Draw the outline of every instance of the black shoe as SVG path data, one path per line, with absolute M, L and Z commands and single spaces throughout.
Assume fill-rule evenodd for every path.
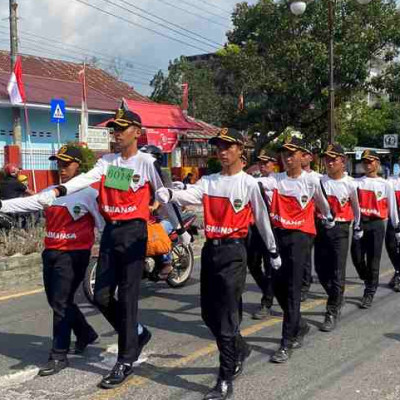
M 395 279 L 397 275 L 397 272 L 395 272 L 388 284 L 388 285 L 390 288 L 394 288 Z
M 83 354 L 86 349 L 88 345 L 92 344 L 98 339 L 98 335 L 94 330 L 87 338 L 83 339 L 78 338 L 74 346 L 69 352 L 70 354 L 74 354 L 78 355 Z
M 309 333 L 310 329 L 310 325 L 309 325 L 306 323 L 304 323 L 300 328 L 298 333 L 294 340 L 293 341 L 290 347 L 294 350 L 298 349 L 302 347 L 304 342 L 304 337 Z
M 321 331 L 326 332 L 330 332 L 334 330 L 336 328 L 337 324 L 337 318 L 333 315 L 329 313 L 326 313 L 325 315 L 325 319 L 323 323 L 320 328 Z
M 152 335 L 150 331 L 144 326 L 143 327 L 143 331 L 138 337 L 138 360 L 145 345 L 146 346 L 148 344 L 151 339 Z
M 220 379 L 218 379 L 218 381 L 215 387 L 208 392 L 203 399 L 204 400 L 223 400 L 232 398 L 233 393 L 233 389 L 232 382 Z
M 393 290 L 396 292 L 400 292 L 400 275 L 396 273 L 393 280 L 394 281 L 393 284 Z
M 69 364 L 67 358 L 60 360 L 49 359 L 46 365 L 39 370 L 38 372 L 38 376 L 45 377 L 43 376 L 48 376 L 56 374 L 67 367 L 68 367 Z
M 246 347 L 244 351 L 240 356 L 240 359 L 237 361 L 234 373 L 232 379 L 234 380 L 242 374 L 244 367 L 245 362 L 250 355 L 252 351 L 252 347 L 246 344 Z
M 301 302 L 303 302 L 307 301 L 308 297 L 308 291 L 301 291 Z
M 363 296 L 360 306 L 361 309 L 369 309 L 371 307 L 373 300 L 373 295 L 371 294 L 367 294 Z
M 274 363 L 284 363 L 288 361 L 291 355 L 291 349 L 282 346 L 271 356 L 270 361 Z
M 107 389 L 111 389 L 116 387 L 120 385 L 133 373 L 133 369 L 132 364 L 124 364 L 118 361 L 108 375 L 104 377 L 100 383 L 100 387 Z
M 261 305 L 257 311 L 252 314 L 252 319 L 257 320 L 263 320 L 269 318 L 271 315 L 271 308 L 266 306 L 265 304 L 261 303 Z

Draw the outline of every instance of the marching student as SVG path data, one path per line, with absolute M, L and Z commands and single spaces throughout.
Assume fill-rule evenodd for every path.
M 106 125 L 114 129 L 113 134 L 120 153 L 105 154 L 89 172 L 80 175 L 48 192 L 39 195 L 42 204 L 52 204 L 57 197 L 72 194 L 87 187 L 100 180 L 99 199 L 99 208 L 106 222 L 101 240 L 94 292 L 94 300 L 95 304 L 118 333 L 118 356 L 116 364 L 100 383 L 101 388 L 113 388 L 123 383 L 133 372 L 133 364 L 139 357 L 141 346 L 138 342 L 137 321 L 139 293 L 146 251 L 147 237 L 147 222 L 150 217 L 150 206 L 151 191 L 164 186 L 155 165 L 156 160 L 151 155 L 138 151 L 137 142 L 141 134 L 141 120 L 138 114 L 122 108 L 116 112 L 115 118 Z M 190 243 L 191 236 L 182 229 L 179 229 L 179 240 L 183 243 Z M 173 211 L 169 209 L 172 226 L 178 226 L 177 218 Z M 118 300 L 113 296 L 118 285 Z
M 201 253 L 201 302 L 202 318 L 215 337 L 220 354 L 220 366 L 217 384 L 204 398 L 204 400 L 224 400 L 232 397 L 233 391 L 232 380 L 242 373 L 244 360 L 250 355 L 251 350 L 240 334 L 240 328 L 242 305 L 242 294 L 245 287 L 247 262 L 246 239 L 250 222 L 255 221 L 261 236 L 270 255 L 273 268 L 279 268 L 281 264 L 269 221 L 267 209 L 256 180 L 242 170 L 241 156 L 243 152 L 244 136 L 234 129 L 223 128 L 216 137 L 211 139 L 210 143 L 217 146 L 217 153 L 222 166 L 221 173 L 204 176 L 194 185 L 189 186 L 186 190 L 173 191 L 164 187 L 156 192 L 157 199 L 162 203 L 173 201 L 181 205 L 203 205 L 204 211 L 206 241 Z
M 320 211 L 326 228 L 332 228 L 335 224 L 331 215 L 328 200 L 324 197 L 318 178 L 301 169 L 303 156 L 307 151 L 302 140 L 296 137 L 286 139 L 280 150 L 286 172 L 275 174 L 266 178 L 259 178 L 265 190 L 273 192 L 270 215 L 282 260 L 282 267 L 278 270 L 273 272 L 273 283 L 274 293 L 283 311 L 282 339 L 280 347 L 271 357 L 271 362 L 280 363 L 287 362 L 293 349 L 301 348 L 304 337 L 308 332 L 310 328 L 301 316 L 300 305 L 302 281 L 305 266 L 309 253 L 304 250 L 309 248 L 316 233 L 315 222 L 315 201 Z
M 375 151 L 369 150 L 365 150 L 362 154 L 362 163 L 365 173 L 363 177 L 354 180 L 358 190 L 358 194 L 361 213 L 362 229 L 364 233 L 362 239 L 353 238 L 351 249 L 352 259 L 360 278 L 364 281 L 365 287 L 364 294 L 360 306 L 363 310 L 371 307 L 379 282 L 380 263 L 386 227 L 386 222 L 389 216 L 395 231 L 395 239 L 397 243 L 400 241 L 399 220 L 395 196 L 392 185 L 386 180 L 378 176 L 380 165 L 380 160 L 378 155 Z
M 42 254 L 44 287 L 49 304 L 53 311 L 53 342 L 48 362 L 45 366 L 40 369 L 38 375 L 45 376 L 56 374 L 68 366 L 67 355 L 70 349 L 71 329 L 77 338 L 73 352 L 80 355 L 89 344 L 93 343 L 98 337 L 94 329 L 90 326 L 74 301 L 74 296 L 76 291 L 83 279 L 90 259 L 90 252 L 94 242 L 94 228 L 103 229 L 104 222 L 99 212 L 97 202 L 98 191 L 92 188 L 88 188 L 80 192 L 55 201 L 51 206 L 45 209 L 46 230 L 45 249 Z M 79 174 L 80 165 L 82 161 L 82 155 L 80 149 L 64 145 L 55 156 L 50 157 L 50 160 L 56 160 L 61 181 L 63 185 Z M 39 194 L 30 197 L 2 200 L 0 211 L 6 213 L 23 213 L 44 210 L 39 200 Z M 51 187 L 41 193 L 47 193 Z
M 252 225 L 249 233 L 248 254 L 248 267 L 251 275 L 261 290 L 262 294 L 261 303 L 258 309 L 252 314 L 252 318 L 256 320 L 262 320 L 268 318 L 271 314 L 271 310 L 273 303 L 272 268 L 269 262 L 269 257 L 264 245 L 263 241 L 258 231 L 256 226 Z M 274 173 L 277 162 L 274 154 L 262 151 L 258 157 L 258 164 L 260 172 L 263 177 L 267 177 Z M 272 192 L 266 193 L 266 198 L 270 205 L 272 197 Z
M 314 240 L 312 240 L 310 245 L 308 249 L 308 254 L 306 259 L 306 263 L 304 268 L 304 272 L 302 284 L 301 297 L 301 303 L 307 300 L 309 292 L 311 287 L 312 281 L 312 248 L 314 244 Z M 311 168 L 311 164 L 313 160 L 313 153 L 306 147 L 306 151 L 303 155 L 302 162 L 301 161 L 302 168 L 305 172 L 317 179 L 321 179 L 322 175 Z
M 354 220 L 353 230 L 355 239 L 359 239 L 363 236 L 360 227 L 360 210 L 356 188 L 351 178 L 344 174 L 346 165 L 346 156 L 341 146 L 337 144 L 328 146 L 323 155 L 327 174 L 321 178 L 320 183 L 326 193 L 335 221 L 335 226 L 330 230 L 325 229 L 321 216 L 317 212 L 317 233 L 315 241 L 314 254 L 315 268 L 320 282 L 328 296 L 324 323 L 320 326 L 320 331 L 329 332 L 336 328 L 344 299 L 347 254 L 349 247 L 349 234 L 351 224 Z
M 396 240 L 396 232 L 391 220 L 389 220 L 387 226 L 385 240 L 386 249 L 395 271 L 393 276 L 388 285 L 396 292 L 400 292 L 400 259 L 399 246 Z M 398 213 L 400 208 L 400 176 L 395 177 L 391 177 L 389 181 L 392 185 L 395 192 L 396 202 Z

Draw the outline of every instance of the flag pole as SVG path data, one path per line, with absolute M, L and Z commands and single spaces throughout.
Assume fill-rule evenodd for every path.
M 32 170 L 33 186 L 35 194 L 37 191 L 36 179 L 34 166 L 33 161 L 33 149 L 31 141 L 31 136 L 29 120 L 28 111 L 27 106 L 25 101 L 24 104 L 24 110 L 25 120 L 26 130 L 28 142 L 30 153 L 30 163 Z

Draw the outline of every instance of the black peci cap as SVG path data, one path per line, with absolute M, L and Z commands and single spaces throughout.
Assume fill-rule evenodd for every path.
M 323 156 L 328 156 L 333 158 L 340 157 L 345 157 L 345 153 L 343 148 L 338 144 L 330 144 L 323 153 Z
M 289 136 L 281 146 L 279 150 L 282 151 L 288 150 L 293 152 L 298 151 L 306 152 L 310 154 L 312 154 L 306 147 L 305 142 L 301 139 L 297 137 L 291 137 Z
M 142 122 L 140 116 L 132 111 L 121 108 L 117 110 L 117 111 L 113 120 L 110 121 L 105 125 L 109 128 L 114 128 L 114 130 L 118 130 L 125 129 L 133 125 L 142 128 Z
M 236 129 L 230 128 L 221 128 L 217 135 L 209 140 L 209 143 L 213 145 L 217 145 L 220 141 L 224 141 L 226 142 L 239 144 L 243 145 L 245 142 L 244 136 L 238 131 Z
M 60 148 L 56 155 L 50 156 L 49 159 L 50 161 L 54 161 L 58 160 L 66 162 L 76 162 L 80 164 L 82 161 L 82 153 L 80 149 L 76 147 L 65 145 Z
M 373 161 L 375 160 L 380 161 L 380 159 L 378 154 L 376 151 L 367 149 L 362 153 L 361 160 L 366 160 Z
M 277 160 L 276 155 L 271 152 L 267 152 L 269 151 L 262 150 L 258 156 L 257 159 L 264 162 L 277 162 Z

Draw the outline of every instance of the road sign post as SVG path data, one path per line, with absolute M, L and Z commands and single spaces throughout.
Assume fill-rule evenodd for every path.
M 51 122 L 57 124 L 57 136 L 58 146 L 60 149 L 61 145 L 61 134 L 60 123 L 65 123 L 66 121 L 65 101 L 61 99 L 52 99 L 50 104 L 51 108 Z

